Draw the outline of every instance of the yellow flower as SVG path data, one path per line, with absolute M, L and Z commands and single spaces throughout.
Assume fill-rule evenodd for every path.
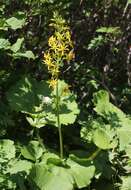
M 48 41 L 48 45 L 53 49 L 56 50 L 57 48 L 57 39 L 53 36 L 51 36 Z
M 57 78 L 59 73 L 59 69 L 58 66 L 55 66 L 53 67 L 51 72 L 53 77 Z
M 46 61 L 47 60 L 51 60 L 52 58 L 49 51 L 48 50 L 45 54 L 44 52 L 44 60 Z
M 67 61 L 70 61 L 74 59 L 75 58 L 75 54 L 72 49 L 68 54 L 67 57 Z
M 49 83 L 49 87 L 53 88 L 54 89 L 56 87 L 57 83 L 57 79 L 52 79 L 48 81 Z
M 67 31 L 65 35 L 67 40 L 70 42 L 71 40 L 71 35 L 69 31 Z
M 49 49 L 44 55 L 44 62 L 47 66 L 48 70 L 51 75 L 50 87 L 51 86 L 55 86 L 56 82 L 58 79 L 59 74 L 59 70 L 62 65 L 63 61 L 69 61 L 73 59 L 74 59 L 75 55 L 73 51 L 70 49 L 73 49 L 73 43 L 71 39 L 71 34 L 69 29 L 70 28 L 65 25 L 63 28 L 56 28 L 55 34 L 51 36 L 48 41 Z M 65 22 L 62 23 L 65 24 Z
M 61 43 L 58 48 L 58 50 L 61 54 L 62 57 L 65 53 L 65 51 L 68 51 L 68 47 L 63 43 L 64 44 Z

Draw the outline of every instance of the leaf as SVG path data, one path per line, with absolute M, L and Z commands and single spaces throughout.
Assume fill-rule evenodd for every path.
M 35 56 L 32 51 L 28 50 L 28 51 L 21 53 L 22 52 L 17 52 L 13 54 L 14 58 L 16 58 L 17 59 L 22 57 L 30 59 L 35 59 Z
M 6 20 L 2 18 L 0 18 L 0 30 L 2 30 L 7 31 L 8 29 L 8 25 L 6 24 Z
M 124 150 L 131 142 L 130 135 L 131 137 L 131 119 L 127 117 L 125 113 L 123 112 L 118 108 L 111 103 L 109 101 L 109 96 L 107 92 L 103 90 L 100 91 L 94 94 L 94 102 L 95 106 L 94 110 L 105 119 L 106 119 L 113 128 L 115 127 L 116 132 L 119 139 L 119 145 L 120 151 Z
M 104 124 L 104 122 L 99 118 L 95 120 L 92 117 L 92 119 L 88 121 L 86 125 L 81 128 L 81 137 L 88 143 L 93 141 L 95 144 L 97 146 L 102 149 L 106 149 L 115 148 L 118 144 L 118 139 L 116 137 L 116 133 L 115 129 L 111 127 L 112 126 L 108 124 Z
M 106 37 L 105 39 L 102 35 L 98 35 L 98 37 L 93 38 L 88 45 L 88 50 L 97 48 L 105 44 L 107 40 L 106 41 Z
M 11 28 L 12 29 L 14 30 L 22 28 L 25 24 L 25 20 L 26 21 L 24 17 L 22 18 L 16 17 L 12 17 L 8 19 L 7 18 L 6 22 Z
M 100 90 L 100 91 L 94 94 L 93 103 L 94 101 L 95 106 L 94 110 L 100 115 L 108 121 L 114 126 L 118 127 L 123 126 L 123 127 L 125 126 L 130 127 L 131 125 L 131 119 L 130 119 L 118 108 L 111 103 L 109 101 L 109 96 L 107 92 L 103 90 Z
M 78 188 L 83 188 L 87 186 L 91 183 L 91 179 L 93 178 L 95 172 L 95 168 L 94 166 L 90 164 L 87 166 L 81 165 L 78 163 L 70 159 L 69 160 L 68 158 L 67 163 L 70 167 L 70 170 L 69 171 L 73 177 Z
M 96 32 L 101 33 L 110 33 L 115 34 L 120 33 L 120 27 L 102 27 L 98 29 L 97 28 Z
M 62 167 L 55 166 L 49 167 L 45 166 L 45 164 L 38 164 L 33 167 L 29 177 L 29 181 L 33 182 L 40 190 L 73 190 L 73 180 L 72 176 L 68 173 L 68 169 L 66 169 Z
M 101 149 L 110 149 L 111 147 L 110 141 L 110 137 L 108 135 L 104 130 L 105 129 L 99 129 L 95 130 L 95 131 L 93 135 L 93 141 L 97 147 L 99 147 Z
M 59 114 L 61 124 L 65 125 L 72 124 L 75 122 L 76 118 L 80 111 L 79 110 L 78 106 L 76 102 L 76 98 L 74 94 L 70 92 L 68 85 L 63 81 L 59 80 L 58 83 L 58 88 L 60 100 L 60 108 L 59 112 L 60 116 Z M 53 125 L 57 126 L 57 119 L 55 111 L 54 108 L 49 116 L 50 117 L 49 119 L 53 124 Z M 53 96 L 56 96 L 56 89 L 54 89 Z
M 33 114 L 42 111 L 42 107 L 38 107 L 42 104 L 44 97 L 48 97 L 50 93 L 50 90 L 47 83 L 43 81 L 39 82 L 38 82 L 34 79 L 30 77 L 23 76 L 15 85 L 10 88 L 7 94 L 7 97 L 10 105 L 13 109 L 14 110 L 23 112 Z
M 122 151 L 126 149 L 131 142 L 131 126 L 130 128 L 128 127 L 124 127 L 117 129 L 117 133 L 119 140 L 119 147 L 120 151 Z
M 43 149 L 40 145 L 38 141 L 30 141 L 28 145 L 23 147 L 21 150 L 21 153 L 24 158 L 34 161 L 38 160 L 42 155 L 43 153 Z
M 18 38 L 16 42 L 17 43 L 15 43 L 11 46 L 11 50 L 15 53 L 20 50 L 22 44 L 24 40 L 24 38 Z
M 5 50 L 10 49 L 10 43 L 8 39 L 0 38 L 0 49 L 4 49 Z
M 54 159 L 54 161 L 59 160 L 60 162 L 60 159 L 58 155 L 54 153 L 49 152 L 45 152 L 44 155 L 43 154 L 41 161 L 42 159 L 42 163 L 46 165 L 47 164 Z
M 127 145 L 129 146 L 126 146 L 125 151 L 127 156 L 131 159 L 131 145 Z
M 60 120 L 61 124 L 65 125 L 72 124 L 75 122 L 76 118 L 79 113 L 78 105 L 77 104 L 75 100 L 75 96 L 73 94 L 69 94 L 68 97 L 62 98 L 62 102 L 60 108 Z M 54 111 L 52 112 L 54 117 L 52 117 L 51 121 L 53 122 L 56 127 L 57 125 L 57 119 L 55 115 L 55 113 L 53 113 Z
M 8 173 L 13 174 L 17 174 L 17 173 L 25 171 L 28 175 L 32 167 L 32 163 L 26 160 L 13 160 L 13 162 L 12 162 L 10 167 L 7 171 Z
M 14 142 L 10 140 L 0 140 L 0 162 L 5 162 L 15 157 L 15 149 Z
M 122 179 L 122 184 L 120 188 L 120 190 L 131 190 L 131 176 L 125 176 L 124 178 L 124 176 L 120 179 Z

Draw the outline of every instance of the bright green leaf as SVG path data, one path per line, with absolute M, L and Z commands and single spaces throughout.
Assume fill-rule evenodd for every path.
M 100 91 L 94 94 L 94 102 L 95 106 L 94 110 L 106 120 L 108 121 L 110 125 L 114 128 L 115 126 L 116 133 L 119 139 L 119 145 L 120 151 L 124 150 L 131 142 L 130 135 L 131 137 L 131 119 L 127 117 L 125 113 L 123 112 L 118 108 L 111 103 L 109 101 L 109 96 L 107 92 L 103 90 Z
M 11 46 L 11 50 L 15 53 L 20 50 L 22 44 L 24 40 L 24 38 L 18 38 L 16 42 L 17 43 L 15 43 Z
M 94 131 L 93 137 L 93 141 L 97 147 L 99 147 L 101 149 L 110 149 L 111 147 L 110 141 L 110 137 L 108 135 L 104 130 L 105 129 L 98 129 Z
M 17 174 L 17 173 L 25 171 L 28 175 L 32 167 L 32 163 L 26 160 L 14 160 L 11 164 L 10 168 L 6 171 L 9 172 L 11 174 Z
M 94 166 L 90 164 L 87 166 L 81 165 L 76 162 L 75 162 L 72 160 L 68 159 L 67 163 L 70 167 L 70 170 L 69 171 L 73 177 L 78 188 L 83 188 L 87 186 L 91 183 L 91 179 L 93 178 L 95 170 L 95 167 Z
M 7 18 L 6 22 L 11 28 L 12 29 L 14 30 L 19 29 L 23 27 L 25 23 L 25 18 L 19 19 L 21 18 L 12 17 L 8 19 Z
M 22 52 L 17 52 L 13 54 L 14 58 L 18 59 L 22 57 L 30 59 L 35 59 L 35 56 L 32 51 L 28 50 L 28 51 L 21 53 Z
M 38 141 L 30 141 L 28 145 L 23 147 L 21 150 L 21 154 L 22 154 L 24 158 L 34 161 L 38 160 L 42 155 L 43 153 L 43 149 L 40 145 Z
M 29 178 L 31 182 L 35 183 L 36 186 L 41 190 L 73 190 L 73 179 L 71 175 L 69 174 L 68 169 L 61 167 L 56 166 L 48 167 L 44 165 L 46 164 L 38 164 L 34 166 L 30 174 Z
M 10 43 L 8 39 L 0 38 L 0 49 L 5 49 L 6 50 L 10 48 Z
M 101 33 L 108 33 L 115 34 L 120 33 L 120 27 L 102 27 L 98 29 L 97 28 L 96 32 Z

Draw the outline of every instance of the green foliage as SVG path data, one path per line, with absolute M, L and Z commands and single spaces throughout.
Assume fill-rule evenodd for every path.
M 38 164 L 40 165 L 36 165 L 32 170 L 30 175 L 31 180 L 36 184 L 36 189 L 37 187 L 42 190 L 48 189 L 46 190 L 50 190 L 54 189 L 55 190 L 60 189 L 65 190 L 69 190 L 73 189 L 73 180 L 69 173 L 68 174 L 68 169 L 65 169 L 61 167 L 55 166 L 48 167 L 46 168 L 44 164 Z
M 10 164 L 9 162 L 10 166 L 10 168 L 6 171 L 11 174 L 16 174 L 22 172 L 24 172 L 29 173 L 32 167 L 32 163 L 26 160 L 13 160 Z
M 80 189 L 89 185 L 91 182 L 92 177 L 94 176 L 95 168 L 94 166 L 87 162 L 87 164 L 85 165 L 81 165 L 78 163 L 74 161 L 69 159 L 67 162 L 67 163 L 70 167 L 70 172 L 72 175 L 78 188 L 80 188 Z
M 6 22 L 9 27 L 14 30 L 19 29 L 23 27 L 25 23 L 25 18 L 20 18 L 20 19 L 16 17 L 12 17 L 8 19 L 7 18 Z M 22 15 L 22 17 L 23 17 L 23 16 Z
M 19 187 L 20 183 L 18 179 L 19 179 L 22 181 L 26 178 L 27 174 L 29 174 L 32 167 L 32 163 L 26 160 L 21 160 L 17 158 L 16 157 L 16 148 L 13 141 L 11 140 L 1 140 L 0 143 L 0 187 L 2 190 L 7 189 L 16 189 L 17 184 Z M 24 189 L 24 185 L 23 183 L 23 187 Z M 22 183 L 20 184 L 22 185 Z M 22 188 L 22 186 L 20 187 Z
M 122 177 L 123 184 L 122 185 L 120 188 L 120 190 L 130 190 L 131 188 L 131 177 L 129 176 L 127 177 Z
M 120 33 L 120 28 L 118 27 L 102 27 L 98 29 L 97 28 L 96 32 L 101 33 L 113 34 L 117 34 Z
M 126 147 L 127 146 L 131 143 L 130 138 L 131 132 L 130 128 L 131 124 L 131 119 L 126 116 L 122 111 L 111 103 L 109 101 L 109 96 L 107 92 L 105 91 L 99 91 L 98 93 L 94 94 L 94 101 L 96 108 L 95 106 L 94 110 L 105 119 L 108 121 L 111 126 L 117 128 L 115 129 L 119 139 L 119 145 L 120 151 L 124 150 Z
M 98 129 L 94 131 L 93 136 L 93 141 L 95 145 L 101 149 L 108 149 L 112 148 L 110 142 L 110 138 L 106 132 L 102 129 Z
M 1 163 L 6 162 L 11 159 L 15 157 L 15 149 L 14 142 L 10 140 L 0 140 L 0 153 L 1 157 L 0 155 L 0 161 Z
M 36 185 L 34 188 L 34 189 L 38 187 L 38 188 L 43 190 L 48 189 L 48 190 L 57 189 L 67 190 L 67 189 L 71 190 L 75 189 L 72 187 L 76 186 L 81 189 L 81 188 L 85 187 L 90 184 L 91 180 L 92 176 L 93 177 L 95 169 L 95 167 L 88 162 L 85 166 L 78 163 L 70 159 L 68 159 L 65 168 L 64 166 L 54 165 L 55 164 L 59 162 L 55 162 L 55 156 L 54 158 L 52 154 L 51 156 L 52 160 L 51 158 L 50 160 L 50 154 L 47 160 L 47 163 L 43 162 L 40 163 L 35 165 L 34 166 L 31 171 L 29 178 L 30 183 L 32 183 Z
M 0 49 L 2 49 L 6 50 L 10 48 L 10 41 L 9 43 L 8 39 L 1 38 L 0 41 Z
M 92 39 L 88 46 L 89 51 L 91 49 L 95 49 L 105 44 L 107 41 L 102 35 L 99 35 L 99 36 Z
M 34 161 L 36 161 L 41 157 L 43 153 L 43 149 L 40 145 L 38 141 L 30 141 L 28 145 L 21 148 L 21 153 L 24 158 Z
M 55 110 L 56 109 L 54 104 L 53 101 L 56 97 L 55 90 L 52 94 L 47 82 L 43 81 L 39 82 L 29 77 L 24 77 L 19 81 L 8 91 L 7 96 L 9 102 L 12 108 L 17 111 L 20 111 L 29 115 L 27 118 L 28 122 L 33 126 L 39 128 L 44 126 L 47 124 L 51 124 L 57 126 L 57 119 L 56 115 Z M 67 88 L 68 88 L 67 84 L 62 81 L 59 81 L 59 86 L 60 106 L 60 116 L 61 124 L 66 125 L 74 123 L 77 115 L 79 111 L 77 104 L 75 100 L 75 96 L 70 91 L 69 93 Z
M 24 40 L 24 38 L 18 38 L 16 42 L 16 43 L 13 44 L 11 48 L 11 50 L 15 53 L 19 51 Z

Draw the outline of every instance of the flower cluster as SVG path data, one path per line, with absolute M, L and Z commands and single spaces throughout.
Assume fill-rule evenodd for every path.
M 56 84 L 58 79 L 59 71 L 60 67 L 62 66 L 65 61 L 72 61 L 70 60 L 74 59 L 73 44 L 73 43 L 71 39 L 71 34 L 68 27 L 66 26 L 62 28 L 64 29 L 63 30 L 57 31 L 55 31 L 54 35 L 53 35 L 49 38 L 48 43 L 49 48 L 44 54 L 44 63 L 47 65 L 49 73 L 51 74 L 51 79 L 49 82 L 51 87 L 55 87 Z

